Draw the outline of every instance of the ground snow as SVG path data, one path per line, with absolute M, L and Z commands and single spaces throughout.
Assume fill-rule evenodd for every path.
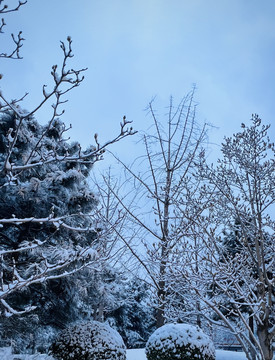
M 10 355 L 10 352 L 2 353 L 0 348 L 0 359 L 3 360 L 54 360 L 53 358 L 47 355 L 43 354 L 30 355 L 16 354 Z
M 236 352 L 220 350 L 216 350 L 216 360 L 246 360 L 246 357 L 244 353 L 240 352 Z M 127 360 L 146 360 L 145 351 L 144 349 L 135 349 L 131 350 L 127 350 Z
M 6 350 L 4 353 L 4 349 L 1 349 L 0 350 L 0 359 L 3 360 L 13 360 L 17 358 L 17 359 L 26 360 L 50 360 L 54 359 L 45 355 L 10 355 L 10 352 L 11 353 L 9 349 L 5 349 Z M 216 360 L 246 360 L 245 354 L 241 352 L 236 352 L 220 350 L 216 350 Z M 134 349 L 130 350 L 127 350 L 127 360 L 146 360 L 145 351 L 144 349 Z

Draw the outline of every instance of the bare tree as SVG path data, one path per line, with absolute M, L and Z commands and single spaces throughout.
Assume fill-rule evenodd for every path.
M 20 105 L 28 94 L 23 95 L 20 99 L 8 100 L 1 89 L 0 95 L 1 139 L 0 187 L 3 194 L 7 190 L 16 188 L 20 191 L 22 182 L 30 181 L 32 191 L 36 192 L 39 185 L 39 173 L 56 172 L 56 180 L 61 177 L 60 168 L 70 170 L 75 178 L 79 177 L 81 184 L 94 163 L 102 159 L 106 148 L 110 145 L 126 137 L 135 133 L 124 115 L 117 136 L 103 144 L 99 143 L 97 133 L 95 137 L 95 144 L 84 151 L 78 143 L 77 148 L 68 146 L 64 135 L 68 129 L 59 121 L 59 117 L 64 114 L 64 105 L 67 101 L 65 97 L 67 93 L 81 84 L 84 79 L 83 73 L 88 69 L 74 69 L 68 68 L 68 63 L 73 56 L 72 49 L 72 39 L 68 36 L 66 42 L 61 41 L 60 47 L 63 54 L 63 59 L 61 65 L 53 65 L 51 70 L 52 86 L 43 85 L 41 93 L 41 101 L 30 111 L 22 110 Z M 1 269 L 0 274 L 0 300 L 8 314 L 21 314 L 32 309 L 28 308 L 18 311 L 11 306 L 6 299 L 14 293 L 28 287 L 33 284 L 45 282 L 50 279 L 66 276 L 79 270 L 88 265 L 93 263 L 98 255 L 91 244 L 66 252 L 51 246 L 47 246 L 47 253 L 44 249 L 48 242 L 44 236 L 42 241 L 38 236 L 15 246 L 12 237 L 6 240 L 14 246 L 1 245 L 0 252 Z M 0 228 L 11 226 L 19 228 L 26 225 L 34 226 L 38 225 L 53 226 L 57 232 L 62 228 L 69 232 L 78 233 L 92 233 L 97 234 L 97 226 L 93 221 L 91 214 L 79 212 L 72 214 L 57 215 L 56 209 L 52 208 L 46 216 L 39 217 L 35 212 L 27 217 L 16 216 L 16 212 L 11 216 L 2 214 L 0 221 Z M 49 116 L 49 121 L 47 126 L 39 128 L 33 119 L 38 110 L 52 100 L 52 112 Z M 39 263 L 27 264 L 28 271 L 22 271 L 22 265 L 17 263 L 18 257 L 27 253 L 31 254 L 41 248 L 41 254 Z M 0 57 L 12 59 L 21 59 L 20 52 L 23 40 L 21 31 L 17 37 L 11 35 L 16 48 L 11 53 L 1 52 Z M 0 13 L 4 14 L 18 10 L 28 1 L 19 1 L 16 7 L 9 9 L 4 0 L 0 0 Z M 23 153 L 19 151 L 23 138 L 28 145 Z M 92 195 L 83 191 L 83 196 L 92 201 Z M 0 29 L 1 33 L 5 25 L 3 18 Z M 37 132 L 36 137 L 32 134 L 30 129 Z M 54 144 L 50 143 L 51 136 L 54 140 Z M 3 231 L 0 236 L 6 236 Z M 72 170 L 73 166 L 78 170 Z M 7 129 L 8 124 L 12 124 Z
M 188 282 L 191 289 L 216 315 L 217 323 L 227 327 L 235 335 L 242 347 L 248 359 L 272 360 L 273 356 L 272 346 L 275 335 L 275 265 L 274 261 L 275 247 L 274 235 L 275 225 L 274 217 L 275 193 L 275 178 L 274 145 L 267 136 L 269 126 L 262 125 L 259 117 L 254 114 L 251 126 L 242 125 L 243 130 L 230 138 L 226 138 L 222 146 L 223 159 L 218 161 L 218 166 L 208 166 L 202 157 L 199 168 L 200 178 L 203 183 L 199 196 L 193 197 L 193 204 L 181 214 L 186 218 L 190 218 L 192 229 L 191 234 L 202 246 L 198 253 L 189 245 L 189 266 L 183 269 L 174 261 L 173 268 L 176 282 L 183 278 Z M 230 252 L 224 240 L 224 230 L 230 231 L 233 236 Z M 195 255 L 199 257 L 200 269 L 196 268 Z
M 184 190 L 189 182 L 192 183 L 192 169 L 201 149 L 200 148 L 205 137 L 205 126 L 200 130 L 195 122 L 196 108 L 193 98 L 195 89 L 193 89 L 175 108 L 171 97 L 169 105 L 166 124 L 162 123 L 158 118 L 153 101 L 149 103 L 148 111 L 152 119 L 151 133 L 145 134 L 142 138 L 145 154 L 140 163 L 136 160 L 132 167 L 122 163 L 126 175 L 127 189 L 130 189 L 127 196 L 121 197 L 117 192 L 113 191 L 123 211 L 127 213 L 131 220 L 132 224 L 129 230 L 134 232 L 130 239 L 140 240 L 144 250 L 139 253 L 131 242 L 130 250 L 144 269 L 149 277 L 151 284 L 155 290 L 157 301 L 156 306 L 157 310 L 156 319 L 158 327 L 163 325 L 165 318 L 165 310 L 167 299 L 167 271 L 169 262 L 173 252 L 177 249 L 186 233 L 188 225 L 179 231 L 178 220 L 174 215 L 175 206 L 180 198 L 185 196 Z M 124 237 L 124 242 L 130 244 Z

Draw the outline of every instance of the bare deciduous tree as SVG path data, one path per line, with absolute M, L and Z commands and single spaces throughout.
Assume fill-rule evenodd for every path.
M 144 250 L 139 253 L 131 242 L 130 249 L 140 264 L 145 270 L 155 291 L 157 300 L 156 308 L 156 319 L 158 327 L 163 325 L 165 318 L 165 309 L 167 301 L 167 270 L 172 253 L 177 249 L 186 233 L 187 229 L 179 229 L 179 222 L 174 213 L 176 205 L 179 199 L 185 196 L 184 190 L 189 182 L 192 183 L 192 169 L 201 149 L 202 143 L 205 137 L 205 125 L 201 131 L 195 122 L 196 106 L 193 99 L 194 89 L 175 108 L 171 97 L 168 109 L 167 120 L 165 124 L 160 121 L 154 108 L 154 101 L 150 102 L 148 110 L 152 120 L 151 134 L 144 134 L 142 139 L 145 153 L 142 162 L 138 164 L 138 168 L 127 166 L 120 161 L 125 171 L 127 186 L 130 190 L 127 196 L 121 197 L 114 190 L 113 192 L 120 204 L 122 211 L 126 212 L 131 220 L 132 224 L 128 231 L 135 231 L 130 239 L 141 240 Z M 128 243 L 125 237 L 123 242 Z
M 22 59 L 21 55 L 20 54 L 20 50 L 23 45 L 24 38 L 22 36 L 22 32 L 20 31 L 17 35 L 11 34 L 12 40 L 14 44 L 14 49 L 8 53 L 6 52 L 0 53 L 0 58 L 18 59 Z M 10 8 L 9 7 L 6 3 L 8 1 L 2 0 L 0 0 L 0 14 L 5 15 L 5 14 L 17 11 L 24 5 L 27 3 L 27 0 L 23 1 L 18 1 L 18 5 Z M 6 25 L 5 20 L 4 18 L 1 19 L 0 30 L 0 34 L 3 33 L 3 30 Z
M 175 275 L 175 284 L 183 278 L 188 282 L 190 287 L 197 296 L 216 314 L 217 322 L 230 329 L 240 343 L 248 359 L 272 360 L 273 356 L 272 346 L 275 335 L 275 265 L 274 261 L 275 247 L 274 235 L 275 227 L 274 215 L 275 195 L 275 178 L 274 145 L 267 136 L 269 126 L 262 125 L 259 117 L 254 114 L 251 126 L 242 125 L 243 130 L 230 138 L 226 138 L 222 146 L 223 159 L 219 161 L 217 166 L 208 166 L 203 159 L 199 166 L 200 178 L 204 184 L 201 188 L 200 195 L 192 198 L 193 202 L 189 208 L 182 212 L 182 216 L 189 219 L 191 223 L 192 235 L 201 245 L 200 251 L 196 253 L 190 244 L 189 251 L 188 266 L 182 269 L 179 263 L 175 261 L 172 267 Z M 231 252 L 227 249 L 224 240 L 224 230 L 230 231 L 234 236 Z M 200 268 L 196 267 L 196 256 L 199 260 Z

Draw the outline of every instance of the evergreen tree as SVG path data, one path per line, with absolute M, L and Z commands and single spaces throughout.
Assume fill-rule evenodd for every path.
M 24 309 L 36 307 L 36 313 L 42 323 L 60 323 L 64 325 L 70 316 L 71 310 L 68 306 L 70 297 L 70 280 L 59 278 L 65 264 L 68 272 L 73 272 L 82 267 L 84 258 L 80 255 L 86 253 L 92 257 L 96 255 L 97 237 L 91 213 L 97 202 L 87 183 L 87 177 L 92 166 L 92 157 L 79 162 L 51 162 L 38 168 L 34 167 L 18 173 L 15 179 L 8 179 L 4 170 L 0 174 L 0 218 L 5 219 L 28 219 L 33 217 L 55 219 L 55 221 L 34 221 L 19 222 L 4 224 L 0 231 L 2 276 L 2 290 L 8 286 L 16 285 L 26 279 L 33 283 L 24 291 L 11 292 L 8 298 L 9 306 L 6 300 L 2 301 L 2 316 L 6 316 L 15 312 L 24 312 Z M 28 158 L 35 147 L 35 153 L 45 156 L 54 151 L 56 157 L 73 156 L 79 152 L 79 143 L 70 144 L 64 140 L 63 135 L 65 128 L 63 123 L 57 119 L 51 126 L 42 126 L 31 116 L 21 126 L 17 134 L 17 141 L 10 158 L 10 162 L 21 165 Z M 16 125 L 16 115 L 9 111 L 1 112 L 0 127 L 0 161 L 3 163 L 9 148 L 9 140 L 7 135 Z M 40 280 L 43 273 L 50 279 L 43 287 Z M 4 321 L 5 332 L 8 328 L 8 322 Z M 81 228 L 87 231 L 75 231 L 74 228 Z M 58 265 L 51 269 L 53 263 Z M 36 282 L 37 273 L 39 276 Z
M 131 278 L 129 279 L 124 279 L 119 283 L 116 279 L 116 293 L 115 298 L 116 300 L 114 304 L 113 309 L 106 312 L 106 319 L 112 326 L 116 328 L 121 335 L 125 343 L 127 348 L 137 348 L 144 347 L 149 337 L 156 328 L 155 312 L 150 303 L 151 297 L 148 285 L 138 278 Z
M 93 298 L 97 296 L 95 292 L 91 294 L 90 285 L 84 281 L 80 288 L 75 286 L 75 281 L 83 280 L 84 275 L 75 276 L 70 279 L 62 277 L 82 270 L 88 264 L 93 264 L 93 269 L 86 270 L 85 276 L 91 277 L 102 268 L 97 257 L 104 243 L 98 232 L 97 215 L 92 213 L 98 203 L 86 180 L 94 162 L 94 147 L 82 151 L 78 143 L 69 143 L 64 139 L 65 125 L 58 119 L 43 127 L 31 116 L 22 122 L 16 134 L 16 142 L 9 157 L 11 168 L 16 164 L 16 169 L 13 177 L 6 171 L 0 172 L 0 220 L 2 227 L 0 232 L 1 250 L 1 266 L 2 314 L 2 337 L 21 337 L 18 347 L 30 347 L 30 351 L 34 350 L 33 343 L 39 346 L 37 327 L 44 326 L 51 335 L 58 329 L 63 328 L 69 323 L 84 317 L 79 312 L 78 299 L 75 295 L 75 291 L 83 289 Z M 13 130 L 17 125 L 17 116 L 13 111 L 3 110 L 0 115 L 0 161 L 4 163 L 10 148 L 11 139 L 15 136 Z M 31 166 L 21 169 L 29 159 L 44 159 L 39 166 Z M 24 332 L 19 324 L 27 324 L 33 335 L 24 337 Z M 13 314 L 21 315 L 16 326 L 17 321 L 8 317 Z M 56 161 L 47 161 L 53 153 Z M 34 315 L 23 314 L 34 309 Z M 91 302 L 84 300 L 85 306 L 91 306 Z
M 95 145 L 83 151 L 79 143 L 70 144 L 65 137 L 67 129 L 59 119 L 64 113 L 64 105 L 67 101 L 64 97 L 73 89 L 79 86 L 84 79 L 83 73 L 86 69 L 68 68 L 67 64 L 73 56 L 72 49 L 72 39 L 68 35 L 66 43 L 61 41 L 62 59 L 61 65 L 53 65 L 51 69 L 52 84 L 48 86 L 44 83 L 41 93 L 42 100 L 29 111 L 22 110 L 22 105 L 26 94 L 19 99 L 8 100 L 1 88 L 0 95 L 0 296 L 1 336 L 12 336 L 18 340 L 19 334 L 24 344 L 23 335 L 27 333 L 29 339 L 31 334 L 42 339 L 43 328 L 39 332 L 34 324 L 50 325 L 62 327 L 74 318 L 72 286 L 72 281 L 66 278 L 92 264 L 96 267 L 100 244 L 98 228 L 91 213 L 98 202 L 87 184 L 87 178 L 94 163 L 102 158 L 105 148 L 127 136 L 135 133 L 124 116 L 118 135 L 102 145 L 95 134 Z M 1 51 L 0 58 L 13 59 L 21 59 L 20 51 L 24 41 L 21 30 L 17 36 L 12 35 L 14 49 L 9 53 Z M 50 100 L 52 109 L 47 126 L 42 126 L 35 119 L 37 112 Z M 21 0 L 13 7 L 7 5 L 5 0 L 0 0 L 1 5 L 0 14 L 4 15 L 18 10 L 28 2 Z M 6 24 L 2 18 L 0 34 Z M 69 311 L 64 309 L 71 304 Z

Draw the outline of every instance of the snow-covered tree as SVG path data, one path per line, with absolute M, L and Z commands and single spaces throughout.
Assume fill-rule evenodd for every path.
M 165 309 L 167 302 L 167 274 L 168 264 L 173 253 L 179 245 L 187 232 L 187 228 L 179 231 L 178 220 L 174 215 L 175 207 L 179 198 L 185 196 L 184 191 L 188 182 L 192 183 L 191 173 L 205 136 L 205 127 L 200 130 L 195 120 L 196 106 L 193 99 L 194 89 L 175 107 L 171 98 L 165 123 L 160 120 L 154 107 L 154 101 L 150 102 L 148 109 L 152 122 L 150 129 L 143 137 L 144 155 L 141 162 L 137 158 L 132 167 L 122 163 L 126 176 L 124 193 L 113 190 L 113 194 L 118 200 L 122 212 L 126 213 L 131 224 L 127 228 L 127 234 L 120 233 L 122 239 L 149 277 L 156 296 L 155 305 L 157 309 L 156 316 L 158 327 L 163 325 L 165 318 Z M 143 250 L 138 252 L 136 246 L 139 241 Z
M 140 279 L 132 277 L 129 274 L 129 277 L 125 277 L 116 283 L 116 293 L 113 292 L 114 299 L 112 308 L 106 309 L 105 319 L 110 323 L 112 327 L 116 328 L 122 337 L 128 349 L 129 348 L 135 348 L 144 347 L 149 337 L 156 327 L 156 324 L 154 310 L 150 304 L 151 294 L 149 286 Z
M 242 131 L 226 139 L 222 145 L 223 158 L 219 160 L 217 166 L 208 166 L 202 157 L 199 167 L 199 177 L 204 182 L 199 196 L 193 198 L 193 205 L 183 214 L 192 221 L 192 233 L 202 246 L 198 253 L 189 245 L 189 266 L 181 270 L 179 264 L 174 263 L 174 272 L 188 281 L 195 294 L 214 312 L 223 325 L 230 329 L 242 346 L 248 359 L 272 360 L 273 356 L 272 344 L 275 336 L 275 268 L 274 263 L 275 243 L 274 239 L 275 221 L 274 217 L 275 195 L 275 180 L 274 143 L 269 140 L 268 133 L 269 126 L 263 125 L 260 118 L 253 114 L 251 126 L 242 125 Z M 231 233 L 231 237 L 224 240 L 224 230 Z M 201 266 L 196 268 L 196 256 Z
M 99 239 L 95 218 L 90 215 L 96 203 L 94 195 L 90 190 L 87 183 L 87 177 L 94 163 L 102 158 L 106 147 L 134 133 L 125 117 L 121 123 L 119 134 L 101 146 L 96 133 L 94 145 L 83 151 L 79 143 L 70 144 L 65 137 L 67 129 L 59 119 L 64 112 L 65 97 L 68 92 L 79 86 L 84 79 L 83 72 L 87 69 L 76 69 L 68 68 L 67 64 L 73 56 L 72 49 L 72 40 L 69 36 L 66 42 L 60 42 L 63 59 L 60 66 L 53 64 L 51 72 L 52 86 L 42 85 L 41 100 L 31 111 L 22 110 L 23 101 L 26 94 L 20 99 L 10 100 L 6 98 L 3 91 L 0 92 L 0 215 L 1 237 L 0 260 L 0 301 L 5 315 L 22 314 L 33 309 L 33 304 L 29 303 L 24 307 L 16 302 L 15 295 L 32 286 L 72 274 L 90 264 L 94 264 L 98 255 L 96 243 Z M 34 117 L 38 110 L 52 100 L 52 110 L 47 125 L 40 125 Z M 12 36 L 16 49 L 12 54 L 2 53 L 1 58 L 21 58 L 19 53 L 23 39 L 21 33 L 17 37 Z M 27 2 L 19 1 L 17 8 L 11 9 L 1 0 L 0 14 L 17 10 Z M 1 31 L 6 23 L 2 20 Z

